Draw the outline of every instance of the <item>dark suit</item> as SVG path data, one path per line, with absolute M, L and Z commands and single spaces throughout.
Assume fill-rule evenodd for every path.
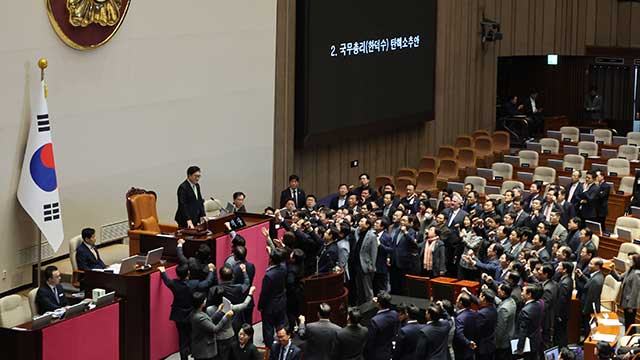
M 605 227 L 605 223 L 608 212 L 608 203 L 609 195 L 611 191 L 611 186 L 607 182 L 603 182 L 599 184 L 598 190 L 596 212 L 597 216 L 597 220 L 600 224 L 604 232 Z
M 335 360 L 364 360 L 363 353 L 366 343 L 368 333 L 367 328 L 360 325 L 351 325 L 351 324 L 337 331 L 336 336 L 336 342 L 332 359 Z
M 545 221 L 545 219 L 541 212 L 536 216 L 533 212 L 526 217 L 524 222 L 524 226 L 530 228 L 534 234 L 535 232 L 536 234 L 536 230 L 539 223 Z
M 391 291 L 394 294 L 402 294 L 404 287 L 404 278 L 406 274 L 416 274 L 418 266 L 418 254 L 419 250 L 418 245 L 415 239 L 415 231 L 409 228 L 406 235 L 397 226 L 391 233 L 392 240 L 391 245 L 392 250 L 391 257 L 391 267 L 390 271 Z
M 497 213 L 504 217 L 504 215 L 510 212 L 514 211 L 513 208 L 513 203 L 508 203 L 510 204 L 504 203 L 500 203 L 496 208 Z
M 286 268 L 282 264 L 268 267 L 262 282 L 262 288 L 258 303 L 258 310 L 262 312 L 263 328 L 263 337 L 265 345 L 270 345 L 273 341 L 274 334 L 275 330 L 278 326 L 287 324 L 286 307 L 287 304 L 285 291 L 286 287 L 287 273 Z
M 593 314 L 593 307 L 595 306 L 596 313 L 600 313 L 600 299 L 604 282 L 604 277 L 601 271 L 589 275 L 584 275 L 580 278 L 584 281 L 587 276 L 589 276 L 580 295 L 581 311 L 583 318 L 583 330 L 586 337 L 590 332 L 589 322 L 591 314 Z
M 526 211 L 522 210 L 523 211 L 519 214 L 520 215 L 516 214 L 516 218 L 514 220 L 514 227 L 517 228 L 525 226 L 529 217 L 529 215 Z
M 243 284 L 244 280 L 239 264 L 244 264 L 246 267 L 246 273 L 249 278 L 249 288 L 253 285 L 254 281 L 255 273 L 255 266 L 253 263 L 246 261 L 238 262 L 233 266 L 234 281 L 233 279 L 233 284 Z M 249 304 L 240 316 L 238 315 L 234 316 L 234 323 L 244 323 L 253 324 L 252 318 L 253 310 L 255 306 L 253 298 L 252 298 Z M 245 298 L 248 294 L 248 288 L 243 294 L 242 298 Z
M 339 203 L 339 195 L 336 194 L 331 200 L 329 207 L 330 209 L 337 210 L 340 208 Z M 345 196 L 344 199 L 343 207 L 347 205 L 347 196 Z
M 215 338 L 217 333 L 221 331 L 226 325 L 229 320 L 227 317 L 223 317 L 221 321 L 216 324 L 214 324 L 209 315 L 202 311 L 198 310 L 197 311 L 193 311 L 190 317 L 191 333 L 191 348 L 194 359 L 212 359 L 218 354 L 217 343 Z
M 566 200 L 570 202 L 574 205 L 575 209 L 579 208 L 580 197 L 579 196 L 583 191 L 583 183 L 579 181 L 576 183 L 572 183 L 566 188 L 567 192 Z M 575 187 L 575 190 L 573 190 L 573 194 L 571 194 L 571 190 Z
M 530 194 L 529 197 L 527 197 L 522 205 L 523 209 L 526 211 L 532 212 L 531 211 L 531 204 L 533 200 L 537 200 L 536 199 L 541 201 L 541 203 L 544 203 L 544 200 L 539 193 L 535 193 L 537 194 Z
M 557 304 L 555 308 L 556 310 L 554 332 L 554 342 L 559 346 L 566 346 L 568 342 L 568 325 L 570 310 L 570 306 L 573 289 L 573 281 L 570 275 L 564 275 L 560 280 L 558 288 L 558 297 Z
M 477 334 L 478 334 L 477 349 L 478 354 L 477 359 L 493 359 L 496 349 L 496 332 L 495 332 L 497 324 L 497 308 L 493 305 L 488 305 L 479 309 L 477 313 L 479 320 Z
M 282 351 L 282 347 L 278 341 L 271 346 L 271 350 L 269 356 L 269 360 L 301 360 L 302 356 L 302 352 L 301 349 L 292 343 L 290 345 L 286 355 L 281 356 L 280 352 Z
M 184 180 L 179 186 L 177 190 L 177 195 L 178 207 L 174 218 L 179 227 L 183 228 L 187 227 L 187 221 L 191 220 L 194 226 L 197 225 L 202 217 L 206 216 L 204 209 L 204 203 L 199 184 L 195 184 L 197 195 L 194 191 L 191 183 L 187 180 Z
M 408 197 L 403 197 L 400 201 L 400 202 L 404 207 L 407 212 L 408 210 L 408 214 L 415 214 L 417 213 L 419 209 L 419 205 L 420 201 L 417 195 L 417 194 L 411 199 L 406 198 Z
M 83 270 L 85 271 L 95 269 L 104 269 L 106 266 L 101 259 L 97 248 L 94 249 L 97 255 L 97 259 L 93 254 L 89 248 L 89 246 L 85 241 L 76 249 L 76 259 L 77 265 L 79 270 Z
M 525 359 L 538 359 L 539 352 L 542 347 L 542 335 L 543 311 L 544 313 L 543 305 L 538 301 L 531 301 L 524 305 L 524 306 L 518 315 L 518 322 L 516 328 L 516 336 L 518 340 L 517 350 L 524 350 L 525 340 L 528 336 L 530 340 L 531 352 L 524 354 Z
M 580 234 L 580 230 L 574 230 L 569 232 L 567 239 L 567 245 L 571 248 L 573 253 L 577 256 L 580 254 L 578 250 L 581 248 Z
M 295 189 L 287 188 L 281 192 L 280 201 L 280 208 L 283 208 L 288 200 L 293 199 L 295 203 L 297 209 L 304 208 L 306 201 L 306 195 L 304 191 L 300 188 Z M 294 195 L 297 191 L 297 196 Z M 291 193 L 293 189 L 294 194 Z
M 43 314 L 49 311 L 53 311 L 57 309 L 69 305 L 64 295 L 63 289 L 61 285 L 56 285 L 57 297 L 51 287 L 47 284 L 46 284 L 38 289 L 35 300 L 38 314 Z
M 454 350 L 456 360 L 474 360 L 474 352 L 469 345 L 471 341 L 478 342 L 477 336 L 478 316 L 476 312 L 469 309 L 463 309 L 456 315 L 455 322 L 455 333 L 452 346 Z
M 393 355 L 393 360 L 411 360 L 415 359 L 417 343 L 421 336 L 421 331 L 422 326 L 416 322 L 411 322 L 401 327 L 397 335 L 395 347 Z
M 327 273 L 332 272 L 338 263 L 339 251 L 337 241 L 332 241 L 331 243 L 323 245 L 320 251 L 318 262 L 318 273 Z
M 592 183 L 586 191 L 581 192 L 578 196 L 579 200 L 584 200 L 587 202 L 580 205 L 580 215 L 583 220 L 588 220 L 597 221 L 597 201 L 599 189 L 598 184 Z
M 305 360 L 330 360 L 336 345 L 336 336 L 338 331 L 342 330 L 339 326 L 326 319 L 320 319 L 319 321 L 308 324 L 301 324 L 299 332 L 301 339 L 306 340 L 305 349 Z
M 364 358 L 368 360 L 389 360 L 392 355 L 392 342 L 395 336 L 399 326 L 399 322 L 397 312 L 394 310 L 387 309 L 385 310 L 381 310 L 371 318 L 368 328 L 368 332 L 367 341 L 364 354 Z
M 551 330 L 554 324 L 558 297 L 558 285 L 552 280 L 548 280 L 542 283 L 544 292 L 542 298 L 544 305 L 544 318 L 542 335 L 543 337 L 543 342 L 546 348 L 548 348 L 552 346 Z
M 572 218 L 576 216 L 576 209 L 573 203 L 570 202 L 566 200 L 561 204 L 559 204 L 561 212 L 561 216 L 560 223 L 561 224 L 566 228 L 568 225 L 568 221 Z
M 420 335 L 417 346 L 416 345 L 415 359 L 447 360 L 449 356 L 448 343 L 448 338 L 451 326 L 448 320 L 441 320 L 439 321 L 431 321 L 421 328 Z

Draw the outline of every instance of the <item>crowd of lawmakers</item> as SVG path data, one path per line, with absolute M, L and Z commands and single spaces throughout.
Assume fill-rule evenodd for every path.
M 263 279 L 254 279 L 255 266 L 247 260 L 246 240 L 232 231 L 232 251 L 220 270 L 210 263 L 211 249 L 203 244 L 193 258 L 184 257 L 181 239 L 176 246 L 179 260 L 176 279 L 170 279 L 161 267 L 162 279 L 174 294 L 171 316 L 178 330 L 182 360 L 190 354 L 197 359 L 259 359 L 260 355 L 253 343 L 252 313 L 256 305 L 262 317 L 262 336 L 273 360 L 356 359 L 378 360 L 401 359 L 512 359 L 511 340 L 517 340 L 517 356 L 529 359 L 541 359 L 546 348 L 567 345 L 570 301 L 575 288 L 581 304 L 581 331 L 585 339 L 590 331 L 589 319 L 594 312 L 600 312 L 600 297 L 604 282 L 603 259 L 599 258 L 589 229 L 584 227 L 585 218 L 604 223 L 609 191 L 601 173 L 589 171 L 583 183 L 577 171 L 568 187 L 533 182 L 525 199 L 521 188 L 507 189 L 501 202 L 488 199 L 483 203 L 471 184 L 465 184 L 461 193 L 445 190 L 435 209 L 427 192 L 416 193 L 414 185 L 407 185 L 404 197 L 397 197 L 393 183 L 374 190 L 367 174 L 361 174 L 358 186 L 339 185 L 337 193 L 327 206 L 319 206 L 315 196 L 305 194 L 296 175 L 289 177 L 289 187 L 281 192 L 280 209 L 266 208 L 265 214 L 273 215 L 269 228 L 263 231 L 270 264 Z M 303 301 L 303 277 L 326 272 L 342 272 L 349 295 L 348 325 L 342 328 L 330 321 L 331 307 L 323 303 L 318 310 L 319 321 L 307 324 L 301 313 Z M 428 303 L 425 316 L 415 304 L 392 305 L 392 296 L 405 294 L 405 278 L 407 274 L 431 277 L 446 276 L 481 282 L 479 294 L 463 290 L 453 305 L 449 300 Z M 621 306 L 624 311 L 625 328 L 633 323 L 640 303 L 640 254 L 630 254 L 630 269 L 621 275 L 613 268 L 611 274 L 622 282 Z M 78 249 L 78 267 L 90 269 L 99 266 L 94 231 L 87 229 L 82 233 L 87 249 Z M 359 309 L 364 304 L 375 304 L 377 311 L 366 321 Z M 234 197 L 231 212 L 244 208 L 243 195 Z M 47 279 L 50 289 L 56 287 L 56 271 L 48 271 Z M 262 286 L 259 298 L 253 299 L 254 285 L 259 280 Z M 193 186 L 186 189 L 198 198 L 200 187 Z M 572 360 L 574 355 L 565 349 L 560 358 Z M 298 339 L 304 340 L 303 348 L 297 347 Z M 524 350 L 528 338 L 531 352 Z M 38 306 L 56 306 L 49 301 Z M 626 357 L 639 349 L 631 348 Z

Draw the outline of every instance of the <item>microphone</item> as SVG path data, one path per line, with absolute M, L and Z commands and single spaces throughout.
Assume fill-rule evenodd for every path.
M 218 200 L 213 197 L 210 197 L 210 199 L 216 203 L 220 208 L 220 212 L 222 216 L 223 215 L 227 213 L 226 209 Z

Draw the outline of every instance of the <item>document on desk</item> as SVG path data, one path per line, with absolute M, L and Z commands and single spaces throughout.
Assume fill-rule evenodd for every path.
M 596 332 L 591 337 L 592 340 L 595 341 L 605 341 L 610 343 L 616 341 L 617 337 L 615 334 L 604 334 Z
M 622 325 L 618 319 L 613 319 L 607 318 L 605 319 L 599 319 L 598 322 L 599 324 L 607 326 L 618 326 Z
M 120 273 L 121 263 L 115 263 L 110 265 L 106 268 L 109 270 L 113 270 L 114 274 L 118 274 Z
M 513 339 L 512 341 L 511 339 L 511 344 L 512 354 L 517 354 L 518 348 L 517 350 L 518 344 L 519 339 Z M 530 338 L 529 340 L 528 336 L 526 339 L 525 337 L 525 342 L 523 350 L 524 353 L 531 352 Z

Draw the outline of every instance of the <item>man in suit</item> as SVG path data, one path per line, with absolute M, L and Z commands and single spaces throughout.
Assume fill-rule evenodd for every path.
M 357 187 L 353 189 L 352 193 L 356 194 L 358 198 L 361 198 L 362 191 L 367 188 L 369 192 L 369 196 L 372 201 L 376 200 L 378 196 L 376 190 L 370 184 L 370 177 L 367 173 L 363 173 L 359 175 L 360 186 Z
M 553 229 L 551 236 L 551 240 L 556 242 L 563 243 L 567 243 L 568 232 L 561 222 L 562 212 L 553 212 L 551 215 L 551 219 L 550 224 Z
M 201 244 L 196 251 L 195 256 L 187 258 L 184 254 L 183 246 L 186 240 L 182 239 L 178 239 L 177 244 L 176 251 L 179 263 L 188 265 L 191 279 L 199 280 L 203 280 L 207 277 L 209 272 L 208 268 L 208 264 L 210 261 L 211 253 L 211 249 L 208 244 Z
M 573 264 L 569 261 L 563 261 L 558 264 L 556 271 L 561 274 L 561 278 L 559 282 L 557 304 L 555 308 L 556 312 L 554 330 L 554 343 L 561 347 L 568 345 L 568 322 L 570 318 L 570 306 L 574 285 L 571 276 L 573 272 Z
M 400 202 L 405 208 L 407 214 L 416 214 L 419 209 L 419 200 L 418 195 L 415 191 L 415 184 L 408 184 L 406 187 L 406 196 L 402 198 Z
M 501 215 L 503 217 L 507 214 L 513 211 L 513 192 L 512 190 L 508 190 L 503 194 L 504 198 L 504 199 L 496 208 L 497 213 Z
M 479 321 L 477 325 L 477 360 L 493 360 L 496 352 L 496 332 L 495 332 L 497 325 L 497 310 L 495 306 L 495 293 L 490 289 L 486 288 L 481 290 L 479 298 L 479 309 L 477 313 Z
M 567 244 L 572 250 L 573 254 L 579 255 L 579 250 L 581 246 L 580 235 L 580 229 L 581 219 L 578 217 L 574 217 L 569 220 L 567 227 L 568 231 L 567 240 Z
M 511 348 L 510 341 L 515 337 L 515 326 L 517 305 L 515 300 L 512 296 L 512 288 L 509 284 L 503 283 L 498 286 L 497 294 L 500 300 L 501 300 L 497 308 L 497 316 L 495 332 L 496 342 L 496 360 L 511 360 Z
M 258 303 L 258 310 L 261 311 L 263 327 L 263 339 L 266 346 L 270 346 L 273 341 L 275 329 L 287 324 L 286 306 L 287 304 L 285 292 L 286 286 L 287 271 L 283 264 L 285 253 L 280 249 L 272 249 L 269 255 L 269 265 L 263 278 L 261 292 Z
M 415 355 L 415 359 L 446 360 L 449 358 L 448 341 L 449 334 L 451 327 L 449 321 L 445 318 L 442 307 L 436 304 L 431 304 L 426 308 L 425 318 L 427 322 L 420 330 L 420 336 L 416 348 Z
M 99 252 L 95 245 L 96 241 L 95 230 L 91 228 L 84 228 L 81 234 L 83 242 L 76 250 L 76 260 L 79 271 L 80 270 L 86 271 L 94 269 L 102 269 L 106 268 L 105 263 L 101 260 Z
M 220 270 L 220 283 L 214 286 L 210 286 L 207 301 L 207 307 L 220 305 L 223 301 L 223 297 L 227 298 L 232 304 L 240 304 L 245 298 L 251 285 L 247 272 L 247 268 L 243 263 L 239 267 L 245 271 L 241 271 L 241 283 L 235 283 L 234 280 L 235 275 L 233 269 L 228 265 L 224 265 Z
M 478 202 L 478 198 L 479 196 L 477 191 L 471 189 L 467 195 L 466 199 L 466 203 L 463 208 L 465 212 L 466 212 L 472 216 L 477 216 L 481 217 L 483 211 L 482 207 Z
M 608 211 L 608 203 L 609 195 L 611 191 L 611 186 L 605 180 L 605 175 L 599 169 L 596 173 L 596 183 L 598 184 L 597 207 L 596 205 L 597 220 L 601 225 L 604 232 L 605 228 L 605 224 Z
M 408 216 L 402 215 L 398 224 L 391 233 L 392 239 L 391 247 L 392 247 L 390 276 L 391 278 L 391 290 L 392 294 L 402 294 L 405 287 L 405 275 L 413 273 L 418 267 L 417 262 L 419 249 L 417 244 L 415 231 L 409 225 L 409 221 Z M 394 214 L 394 219 L 402 212 L 398 209 Z
M 45 284 L 38 289 L 35 300 L 38 314 L 43 314 L 46 312 L 53 311 L 59 308 L 66 307 L 68 303 L 64 295 L 63 289 L 60 284 L 61 276 L 60 272 L 56 266 L 47 266 L 44 271 L 45 279 Z
M 373 226 L 374 233 L 377 239 L 377 250 L 375 266 L 375 273 L 373 279 L 373 293 L 376 294 L 384 290 L 388 290 L 390 286 L 389 273 L 388 260 L 392 251 L 391 243 L 392 241 L 390 234 L 386 231 L 385 231 L 388 226 L 388 221 L 384 218 L 377 218 Z
M 518 356 L 522 356 L 527 360 L 536 360 L 540 359 L 540 353 L 542 350 L 542 325 L 544 317 L 543 315 L 544 311 L 543 305 L 539 301 L 543 292 L 541 284 L 530 284 L 525 286 L 522 293 L 522 297 L 525 304 L 519 313 L 518 318 L 516 334 L 517 344 L 517 352 Z M 531 351 L 526 353 L 524 351 L 526 338 L 529 338 Z
M 544 319 L 542 331 L 542 337 L 545 348 L 553 347 L 552 335 L 551 331 L 554 325 L 558 301 L 558 284 L 553 280 L 554 270 L 550 263 L 545 263 L 536 265 L 535 272 L 535 277 L 543 287 L 543 293 L 542 297 L 544 308 Z
M 516 215 L 514 221 L 513 228 L 519 228 L 524 227 L 526 223 L 529 216 L 529 214 L 524 210 L 523 206 L 523 202 L 521 198 L 520 197 L 516 197 L 513 201 L 513 208 Z
M 540 181 L 535 181 L 531 183 L 530 188 L 530 195 L 526 198 L 524 203 L 523 204 L 524 209 L 527 211 L 532 212 L 531 205 L 534 200 L 540 200 L 540 204 L 542 204 L 543 199 L 540 193 L 540 190 L 542 186 L 542 182 Z
M 342 328 L 330 321 L 331 307 L 325 303 L 319 304 L 318 315 L 319 321 L 306 325 L 304 316 L 300 314 L 299 321 L 299 328 L 298 333 L 303 340 L 306 340 L 305 349 L 305 354 L 304 358 L 307 360 L 330 360 L 336 346 L 337 334 Z
M 529 96 L 524 100 L 523 104 L 524 108 L 523 109 L 524 113 L 528 116 L 529 120 L 529 125 L 530 135 L 538 134 L 542 132 L 543 124 L 543 109 L 537 101 L 538 97 L 538 90 L 532 89 Z
M 306 199 L 306 195 L 304 191 L 299 187 L 300 181 L 299 177 L 296 175 L 289 175 L 289 187 L 281 192 L 280 201 L 280 208 L 284 208 L 288 200 L 293 199 L 296 208 L 299 209 L 304 207 Z
M 377 252 L 378 250 L 377 238 L 373 230 L 371 230 L 372 223 L 370 219 L 364 217 L 359 220 L 355 235 L 356 240 L 353 252 L 353 260 L 350 275 L 355 279 L 356 287 L 356 303 L 359 305 L 371 300 L 373 297 L 373 279 L 376 269 Z
M 336 195 L 331 201 L 329 207 L 333 210 L 337 211 L 339 209 L 346 207 L 347 203 L 347 197 L 349 192 L 348 185 L 343 183 L 339 185 L 337 194 Z
M 362 318 L 359 308 L 353 307 L 348 309 L 348 325 L 336 332 L 336 342 L 334 348 L 334 352 L 331 358 L 337 360 L 364 360 L 363 354 L 365 347 L 368 334 L 368 329 L 360 325 Z
M 371 319 L 369 323 L 367 340 L 364 354 L 364 358 L 368 360 L 389 360 L 392 355 L 392 344 L 399 326 L 399 321 L 397 312 L 391 309 L 391 295 L 383 290 L 373 300 L 378 310 L 376 314 Z
M 576 216 L 576 213 L 574 204 L 567 200 L 567 196 L 568 192 L 567 189 L 562 189 L 558 191 L 557 198 L 557 203 L 560 209 L 560 218 L 559 223 L 563 225 L 566 229 L 569 219 L 570 219 Z
M 204 209 L 204 202 L 200 188 L 199 181 L 201 177 L 201 169 L 197 166 L 190 166 L 187 170 L 187 179 L 179 185 L 177 192 L 178 207 L 175 216 L 175 220 L 180 228 L 194 228 L 196 224 L 199 224 L 206 215 Z
M 396 210 L 393 199 L 393 193 L 389 192 L 385 192 L 382 197 L 382 216 L 388 219 L 391 219 Z
M 302 356 L 302 352 L 300 348 L 293 344 L 291 340 L 291 334 L 290 329 L 286 326 L 279 326 L 276 332 L 277 341 L 270 346 L 271 350 L 269 356 L 269 360 L 301 360 Z
M 597 86 L 592 86 L 589 92 L 585 97 L 584 104 L 585 115 L 587 120 L 596 121 L 601 121 L 602 103 L 602 98 L 597 92 Z
M 337 242 L 339 239 L 339 233 L 338 229 L 333 226 L 324 231 L 323 238 L 324 242 L 319 253 L 318 258 L 318 267 L 317 269 L 318 273 L 328 273 L 333 271 L 338 264 L 339 252 Z
M 225 210 L 228 213 L 245 213 L 247 212 L 245 207 L 244 202 L 246 195 L 242 192 L 234 192 L 232 196 L 233 198 L 233 202 L 227 203 Z
M 459 236 L 459 229 L 463 226 L 464 218 L 469 214 L 461 208 L 462 206 L 463 200 L 459 194 L 453 194 L 451 202 L 451 206 L 448 210 L 443 210 L 443 214 L 447 219 L 446 224 L 450 231 L 449 235 L 446 238 L 449 241 L 445 241 L 445 238 L 442 234 L 442 239 L 445 244 L 447 255 L 448 273 L 451 275 L 457 274 L 457 265 L 459 262 L 461 254 L 464 249 L 462 242 Z M 441 229 L 441 234 L 444 232 Z
M 571 182 L 567 188 L 566 200 L 572 204 L 573 204 L 575 209 L 577 210 L 579 206 L 580 202 L 579 194 L 583 192 L 584 188 L 584 184 L 580 181 L 581 177 L 581 171 L 577 169 L 573 169 L 571 176 Z
M 400 328 L 397 335 L 393 356 L 393 360 L 411 360 L 415 359 L 417 344 L 421 334 L 420 330 L 423 326 L 418 323 L 418 318 L 420 314 L 420 311 L 417 306 L 410 304 L 406 309 L 407 318 L 405 323 Z
M 471 309 L 472 300 L 468 293 L 462 292 L 457 299 L 457 307 L 460 309 L 457 314 L 455 320 L 455 332 L 453 340 L 453 347 L 456 360 L 474 360 L 474 353 L 477 348 L 477 328 L 479 319 L 477 313 Z
M 550 261 L 551 257 L 549 253 L 546 248 L 547 242 L 547 237 L 542 234 L 537 234 L 533 236 L 532 243 L 533 247 L 532 249 L 536 251 L 536 254 L 539 260 L 544 263 Z
M 598 202 L 599 186 L 595 183 L 596 173 L 590 169 L 586 174 L 586 181 L 583 187 L 583 191 L 577 195 L 580 202 L 580 217 L 584 220 L 598 221 Z
M 524 226 L 529 228 L 534 233 L 537 229 L 539 224 L 545 221 L 544 217 L 542 213 L 542 204 L 540 199 L 536 198 L 537 199 L 532 200 L 530 205 L 531 211 L 529 215 L 526 219 Z
M 164 266 L 159 266 L 158 269 L 160 271 L 163 282 L 171 291 L 173 295 L 173 302 L 171 306 L 170 320 L 174 322 L 177 328 L 179 344 L 179 349 L 181 360 L 187 360 L 190 352 L 190 343 L 191 331 L 190 314 L 194 308 L 192 307 L 193 295 L 196 292 L 204 293 L 214 284 L 215 268 L 214 264 L 208 264 L 209 273 L 206 279 L 201 281 L 188 279 L 189 275 L 189 267 L 185 264 L 179 264 L 176 269 L 176 273 L 179 279 L 169 279 L 166 274 Z
M 545 221 L 550 222 L 551 218 L 553 212 L 559 212 L 560 208 L 556 202 L 557 198 L 555 189 L 549 189 L 545 195 L 545 200 L 542 206 L 542 213 L 544 217 Z
M 522 111 L 524 110 L 524 105 L 522 104 L 518 104 L 518 97 L 514 95 L 508 97 L 508 101 L 504 104 L 502 108 L 503 110 L 503 116 L 508 116 L 523 115 Z
M 576 269 L 576 276 L 585 282 L 584 288 L 580 297 L 580 302 L 582 306 L 581 310 L 583 323 L 583 327 L 585 338 L 589 336 L 590 330 L 589 322 L 591 317 L 594 313 L 594 308 L 596 313 L 600 313 L 600 299 L 604 282 L 604 276 L 601 271 L 603 263 L 601 258 L 596 257 L 591 259 L 588 266 L 589 271 L 589 275 L 588 279 L 580 269 Z
M 206 295 L 200 292 L 195 292 L 192 296 L 192 304 L 193 310 L 189 318 L 191 329 L 191 352 L 195 360 L 212 360 L 218 355 L 217 344 L 214 336 L 223 329 L 233 316 L 233 311 L 228 311 L 218 324 L 214 324 L 210 316 L 204 311 Z

